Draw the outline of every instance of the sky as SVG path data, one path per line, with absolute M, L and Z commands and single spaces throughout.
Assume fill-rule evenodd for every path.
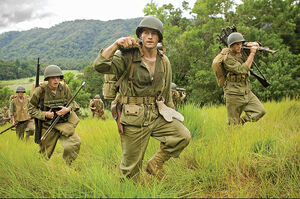
M 104 21 L 116 19 L 126 19 L 140 17 L 144 16 L 143 10 L 147 3 L 151 3 L 151 0 L 0 0 L 0 34 L 9 31 L 20 31 L 27 30 L 38 27 L 44 28 L 48 28 L 64 21 L 70 21 L 78 19 L 94 19 Z M 165 4 L 172 3 L 175 8 L 181 7 L 182 0 L 153 0 L 153 2 L 159 6 Z M 191 8 L 192 8 L 196 0 L 186 0 Z M 184 14 L 188 16 L 188 13 Z

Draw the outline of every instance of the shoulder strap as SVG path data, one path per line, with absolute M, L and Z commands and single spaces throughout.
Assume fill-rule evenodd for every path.
M 162 54 L 163 56 L 162 57 L 163 67 L 164 65 L 165 78 L 166 80 L 167 74 L 167 66 L 166 59 L 164 54 Z M 158 99 L 161 99 L 163 91 L 166 87 L 167 83 L 167 81 L 165 81 L 165 84 L 164 84 L 160 93 L 158 97 Z

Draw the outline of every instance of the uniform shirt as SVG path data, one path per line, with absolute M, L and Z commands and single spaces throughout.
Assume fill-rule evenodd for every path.
M 246 75 L 246 81 L 236 82 L 234 82 L 226 80 L 223 88 L 225 93 L 229 94 L 242 95 L 249 93 L 251 91 L 251 87 L 249 78 L 250 74 L 250 70 L 245 62 L 246 61 L 245 57 L 242 57 L 238 54 L 231 51 L 228 51 L 230 52 L 226 55 L 225 55 L 223 63 L 224 63 L 224 67 L 226 71 L 226 75 L 228 73 L 234 75 Z
M 13 116 L 14 116 L 15 121 L 19 121 L 19 122 L 23 121 L 28 120 L 29 116 L 28 110 L 29 96 L 28 96 L 24 94 L 23 96 L 23 100 L 20 101 L 17 96 L 12 99 L 10 103 L 10 115 Z
M 136 48 L 130 51 L 122 53 L 122 52 L 118 50 L 111 59 L 106 59 L 101 55 L 102 49 L 93 64 L 96 71 L 106 74 L 116 74 L 117 78 L 120 78 L 124 71 L 128 70 L 126 75 L 120 86 L 119 92 L 120 92 L 122 96 L 132 96 L 145 97 L 157 97 L 161 92 L 167 106 L 174 108 L 173 104 L 170 90 L 171 80 L 171 75 L 172 75 L 170 63 L 167 57 L 158 51 L 156 59 L 154 74 L 152 78 L 146 66 L 142 61 L 141 54 L 138 48 Z M 133 94 L 128 83 L 129 71 L 130 67 L 132 61 L 134 65 L 133 78 Z M 165 68 L 163 62 L 163 56 L 166 61 L 166 70 Z
M 99 111 L 103 109 L 104 109 L 104 105 L 102 100 L 100 99 L 94 99 L 90 101 L 89 107 L 95 107 L 96 109 L 92 111 Z
M 67 103 L 72 97 L 71 91 L 70 90 L 67 85 L 63 85 L 60 83 L 55 93 L 51 91 L 47 83 L 46 82 L 44 86 L 45 91 L 44 102 L 44 108 L 42 111 L 39 107 L 39 102 L 41 98 L 42 90 L 42 88 L 40 87 L 35 88 L 29 103 L 29 112 L 31 116 L 31 117 L 36 118 L 40 120 L 44 120 L 43 125 L 50 125 L 52 119 L 45 118 L 45 113 L 51 108 L 57 108 L 57 106 L 61 105 L 65 106 Z M 74 111 L 78 110 L 80 108 L 79 107 L 75 101 L 73 101 L 68 108 L 69 108 Z

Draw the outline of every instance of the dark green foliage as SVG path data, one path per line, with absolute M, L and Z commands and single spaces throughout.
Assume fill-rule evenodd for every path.
M 9 99 L 12 94 L 14 94 L 14 91 L 10 89 L 7 87 L 2 87 L 4 88 L 0 88 L 0 106 L 2 107 L 6 106 L 9 107 Z
M 64 22 L 48 29 L 37 28 L 21 32 L 7 32 L 0 35 L 0 59 L 35 59 L 39 57 L 47 63 L 46 65 L 53 64 L 59 65 L 63 69 L 81 69 L 92 62 L 100 49 L 106 47 L 118 38 L 125 36 L 132 35 L 136 27 L 140 20 L 140 18 L 134 18 L 136 19 L 121 20 L 121 19 L 104 22 L 97 20 L 79 20 Z
M 1 71 L 0 76 L 0 80 L 17 79 L 33 76 L 35 75 L 35 63 L 32 61 L 23 61 L 18 60 L 12 61 L 1 60 L 0 58 L 0 69 Z

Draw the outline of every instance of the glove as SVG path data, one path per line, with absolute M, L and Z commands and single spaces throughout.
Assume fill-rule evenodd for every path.
M 164 100 L 159 100 L 161 101 L 156 100 L 156 104 L 157 104 L 160 115 L 162 115 L 167 122 L 172 122 L 173 120 L 173 118 L 175 118 L 182 122 L 184 121 L 184 116 L 175 110 L 169 107 L 164 104 Z

